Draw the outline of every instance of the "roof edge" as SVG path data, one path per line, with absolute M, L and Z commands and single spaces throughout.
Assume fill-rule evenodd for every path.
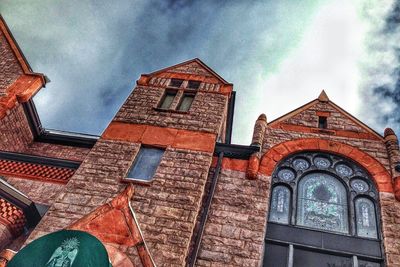
M 195 62 L 199 64 L 213 75 L 219 80 L 223 83 L 227 85 L 233 85 L 233 84 L 228 82 L 202 61 L 198 58 L 194 58 L 189 60 L 164 68 L 161 69 L 150 73 L 144 74 L 150 76 L 158 74 L 180 66 L 185 65 L 190 63 Z
M 51 81 L 42 73 L 38 73 L 33 71 L 30 65 L 18 44 L 14 37 L 5 20 L 3 16 L 0 13 L 0 29 L 3 33 L 12 50 L 23 70 L 25 74 L 30 75 L 37 76 L 41 78 L 44 87 L 48 81 Z

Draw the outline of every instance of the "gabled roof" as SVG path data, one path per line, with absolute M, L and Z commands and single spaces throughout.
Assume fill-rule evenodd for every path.
M 5 87 L 1 88 L 0 97 L 0 119 L 6 116 L 8 110 L 12 109 L 16 104 L 17 102 L 22 103 L 26 103 L 49 81 L 44 74 L 33 72 L 30 66 L 18 45 L 1 14 L 0 17 L 0 33 L 5 39 L 1 38 L 7 45 L 7 55 L 13 54 L 13 63 L 16 67 L 18 64 L 21 68 L 16 75 L 11 77 L 6 71 L 2 76 L 2 80 L 4 78 L 6 82 Z M 7 77 L 11 78 L 8 82 Z
M 307 110 L 317 104 L 323 102 L 329 105 L 339 112 L 342 115 L 350 120 L 355 124 L 370 134 L 381 140 L 383 139 L 383 136 L 371 128 L 355 117 L 339 106 L 330 100 L 323 89 L 318 98 L 309 102 L 290 112 L 283 115 L 272 121 L 267 124 L 270 126 L 276 126 L 280 123 L 286 121 L 304 111 Z
M 31 75 L 38 76 L 42 78 L 44 84 L 49 81 L 47 77 L 44 74 L 40 73 L 33 72 L 30 66 L 18 44 L 14 38 L 4 19 L 0 13 L 0 29 L 4 35 L 12 50 L 15 55 L 25 74 Z
M 224 79 L 208 66 L 198 58 L 195 58 L 190 60 L 162 69 L 145 75 L 153 76 L 164 72 L 170 71 L 177 68 L 194 63 L 196 63 L 202 68 L 208 72 L 217 79 L 224 84 L 229 85 L 233 85 Z

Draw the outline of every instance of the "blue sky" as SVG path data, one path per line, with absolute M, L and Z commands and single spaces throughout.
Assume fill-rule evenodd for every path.
M 34 71 L 45 73 L 52 81 L 34 99 L 43 124 L 47 128 L 95 134 L 101 134 L 133 88 L 140 73 L 146 73 L 196 57 L 201 59 L 229 82 L 233 83 L 237 94 L 233 138 L 233 142 L 249 145 L 254 122 L 260 113 L 265 113 L 269 121 L 316 98 L 322 89 L 326 90 L 330 99 L 381 133 L 388 125 L 400 133 L 400 43 L 400 0 L 329 0 L 201 1 L 130 0 L 110 1 L 55 1 L 1 0 L 0 9 Z

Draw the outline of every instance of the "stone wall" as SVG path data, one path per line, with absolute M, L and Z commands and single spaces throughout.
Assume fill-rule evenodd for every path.
M 6 90 L 23 72 L 23 71 L 20 65 L 4 35 L 4 34 L 0 29 L 0 87 L 0 97 L 5 94 Z
M 374 158 L 382 164 L 389 175 L 391 174 L 387 150 L 383 140 L 374 140 L 350 138 L 326 135 L 322 134 L 303 133 L 292 131 L 287 131 L 280 129 L 268 128 L 264 139 L 263 152 L 267 152 L 276 145 L 284 142 L 309 138 L 316 138 L 320 140 L 326 140 L 333 141 L 349 145 L 362 151 Z M 380 193 L 381 226 L 383 235 L 383 244 L 385 248 L 386 259 L 388 267 L 396 266 L 400 265 L 400 244 L 398 240 L 400 240 L 400 229 L 398 225 L 398 212 L 400 212 L 400 203 L 395 200 L 393 192 L 391 192 L 391 184 L 389 180 L 389 184 L 385 186 L 378 185 L 382 188 L 389 188 L 388 190 L 382 191 Z M 363 158 L 356 158 L 355 161 L 364 163 L 365 159 Z M 303 149 L 301 145 L 297 145 L 300 152 Z M 374 180 L 379 181 L 379 177 L 373 176 Z M 348 157 L 351 155 L 345 154 L 343 156 Z M 342 123 L 346 123 L 344 120 Z
M 74 161 L 82 162 L 90 151 L 90 148 L 76 147 L 47 143 L 37 142 L 33 142 L 26 147 L 22 152 L 22 153 L 40 156 L 54 158 L 69 160 Z
M 28 124 L 22 105 L 18 105 L 11 110 L 4 118 L 0 119 L 0 150 L 7 151 L 16 152 L 20 152 L 26 149 L 27 145 L 34 140 Z
M 264 240 L 266 225 L 266 216 L 269 203 L 270 178 L 261 174 L 258 180 L 247 180 L 244 171 L 222 169 L 218 179 L 217 186 L 206 225 L 196 266 L 260 266 L 263 255 Z
M 311 127 L 318 127 L 319 116 L 327 117 L 327 129 L 336 130 L 341 130 L 359 132 L 366 132 L 366 130 L 349 118 L 342 113 L 328 102 L 317 102 L 316 104 L 310 107 L 285 121 L 287 123 L 295 125 L 301 125 Z
M 51 205 L 60 193 L 64 186 L 64 185 L 57 183 L 53 183 L 41 181 L 30 180 L 16 177 L 8 176 L 3 176 L 7 182 L 27 196 L 30 199 L 36 203 L 47 205 Z
M 209 168 L 211 164 L 212 153 L 208 152 L 193 151 L 167 148 L 153 181 L 149 185 L 135 184 L 135 191 L 132 203 L 149 249 L 153 256 L 158 266 L 183 266 L 186 257 L 196 218 L 200 208 L 200 204 Z M 46 215 L 37 227 L 28 240 L 32 240 L 44 234 L 64 228 L 88 213 L 100 205 L 106 203 L 126 186 L 121 180 L 125 177 L 139 148 L 140 144 L 119 141 L 99 140 L 64 189 L 58 196 Z M 133 260 L 135 259 L 134 250 L 124 247 L 120 247 L 121 251 L 126 252 Z
M 194 100 L 188 112 L 166 111 L 161 111 L 156 109 L 164 94 L 164 89 L 156 87 L 147 87 L 137 86 L 133 92 L 128 98 L 117 114 L 114 121 L 126 122 L 134 124 L 144 124 L 171 128 L 205 132 L 219 134 L 223 124 L 227 110 L 228 97 L 225 95 L 213 93 L 197 92 Z

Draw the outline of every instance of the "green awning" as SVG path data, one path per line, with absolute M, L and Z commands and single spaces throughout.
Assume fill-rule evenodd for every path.
M 103 244 L 94 236 L 82 231 L 70 230 L 63 230 L 46 235 L 35 240 L 18 252 L 7 265 L 7 267 L 109 267 L 111 266 L 107 252 Z

